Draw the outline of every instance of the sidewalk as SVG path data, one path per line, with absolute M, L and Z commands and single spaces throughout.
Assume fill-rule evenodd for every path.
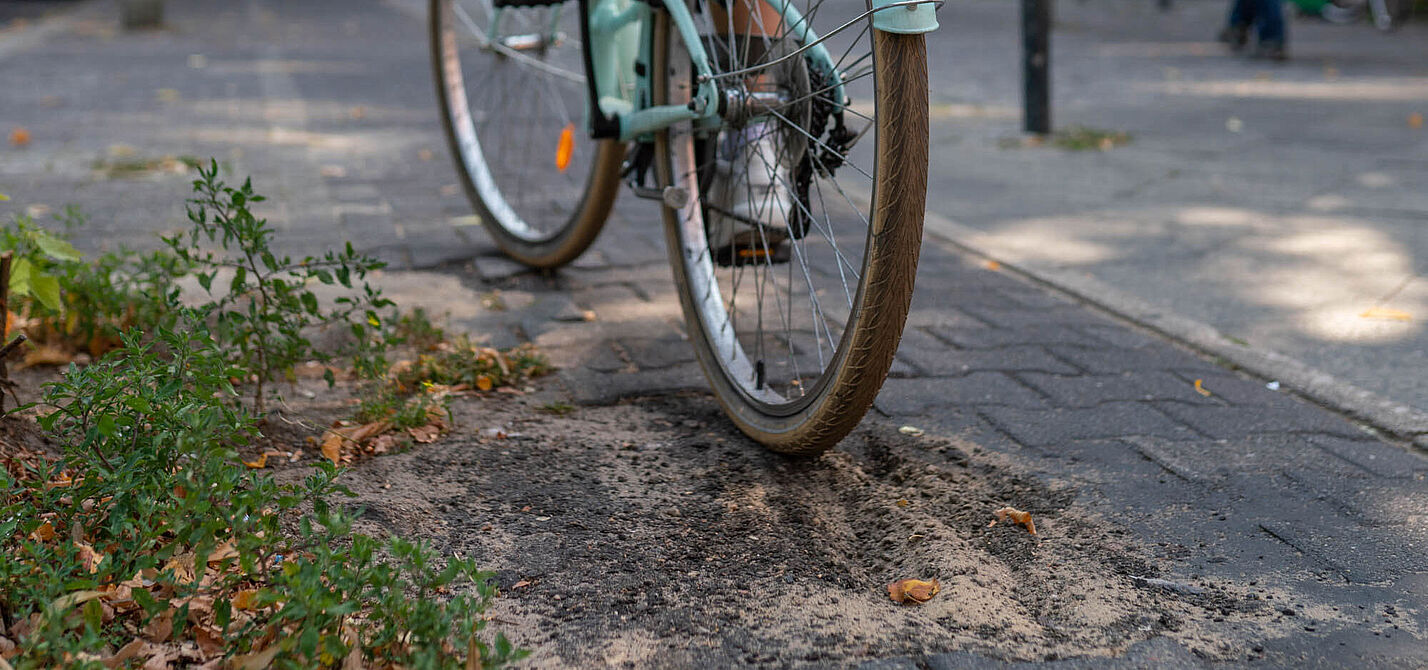
M 1344 27 L 1311 20 L 1290 21 L 1290 62 L 1278 64 L 1232 56 L 1211 38 L 1223 23 L 1227 2 L 1186 0 L 1164 14 L 1151 1 L 1058 2 L 1052 54 L 1053 122 L 1058 130 L 1081 126 L 1131 134 L 1131 144 L 1107 152 L 1004 147 L 1020 137 L 1019 25 L 1016 3 L 974 3 L 947 7 L 945 27 L 930 43 L 934 60 L 949 67 L 934 68 L 933 180 L 929 208 L 955 224 L 929 227 L 1115 310 L 1371 422 L 1401 437 L 1428 445 L 1428 388 L 1421 381 L 1428 364 L 1428 238 L 1421 232 L 1428 213 L 1428 45 L 1428 22 L 1411 23 L 1398 32 L 1382 34 L 1364 23 Z
M 1428 460 L 1335 413 L 1204 358 L 1057 288 L 989 267 L 944 238 L 988 244 L 987 252 L 1031 271 L 1089 273 L 1102 282 L 1218 327 L 1256 347 L 1283 344 L 1275 328 L 1310 323 L 1316 305 L 1282 291 L 1317 276 L 1309 290 L 1346 304 L 1418 272 L 1415 173 L 1406 169 L 1364 182 L 1367 164 L 1417 166 L 1424 136 L 1388 124 L 1409 100 L 1367 107 L 1361 124 L 1315 122 L 1315 157 L 1359 156 L 1324 166 L 1293 150 L 1272 150 L 1268 104 L 1143 86 L 1172 61 L 1191 91 L 1219 91 L 1210 70 L 1238 69 L 1253 82 L 1258 66 L 1222 58 L 1203 37 L 1214 32 L 1219 3 L 1184 3 L 1169 17 L 1124 11 L 1124 25 L 1092 22 L 1110 1 L 1060 5 L 1058 125 L 1079 122 L 1136 134 L 1133 144 L 1104 154 L 996 147 L 1015 130 L 1012 67 L 992 41 L 1014 45 L 1013 4 L 952 6 L 935 40 L 934 210 L 913 309 L 896 365 L 868 422 L 921 427 L 1025 464 L 1077 506 L 1125 529 L 1129 540 L 1155 548 L 1157 572 L 1176 583 L 1231 584 L 1247 593 L 1237 603 L 1296 632 L 1254 640 L 1227 611 L 1215 657 L 1263 667 L 1399 667 L 1428 665 Z M 451 312 L 452 323 L 502 345 L 532 339 L 562 368 L 557 381 L 578 404 L 705 388 L 684 334 L 656 213 L 649 203 L 625 197 L 595 249 L 566 270 L 545 277 L 504 260 L 470 219 L 441 140 L 422 26 L 405 0 L 173 2 L 169 31 L 138 36 L 113 34 L 113 4 L 98 0 L 78 7 L 52 36 L 0 58 L 0 119 L 31 131 L 29 147 L 0 149 L 0 215 L 75 202 L 94 217 L 82 248 L 152 244 L 152 232 L 179 227 L 189 178 L 153 162 L 164 156 L 215 156 L 267 194 L 287 252 L 315 253 L 344 238 L 392 263 L 394 291 Z M 1364 325 L 1385 344 L 1339 344 L 1380 358 L 1387 384 L 1422 375 L 1420 321 Z M 1332 99 L 1339 89 L 1306 81 L 1323 73 L 1310 28 L 1294 32 L 1296 61 L 1271 75 Z M 1121 660 L 1124 664 L 1197 666 L 1203 660 L 1157 630 Z M 868 668 L 1002 667 L 967 651 L 875 660 Z M 1089 41 L 1142 19 L 1173 33 L 1089 49 Z M 1356 252 L 1386 265 L 1314 265 L 1335 258 L 1342 236 L 1363 242 Z M 1276 275 L 1249 260 L 1276 238 L 1282 262 L 1298 270 Z M 1234 331 L 1194 307 L 1234 304 Z M 1242 133 L 1221 137 L 1228 108 L 1241 104 Z M 1383 227 L 1356 208 L 1396 202 Z M 1314 189 L 1277 177 L 1288 167 L 1315 175 Z M 1126 68 L 1119 84 L 1089 77 L 1094 67 Z M 1426 316 L 1407 287 L 1390 304 Z M 1329 194 L 1350 204 L 1315 211 L 1306 200 Z M 1372 72 L 1396 68 L 1400 52 L 1380 51 Z M 1416 90 L 1410 80 L 1357 90 Z M 1153 117 L 1167 97 L 1189 100 Z M 1124 183 L 1139 173 L 1144 185 L 1124 194 Z M 1361 65 L 1344 62 L 1340 76 L 1353 77 Z M 958 224 L 987 236 L 963 240 Z M 1043 667 L 1087 667 L 1073 658 Z M 1315 266 L 1354 274 L 1315 275 Z

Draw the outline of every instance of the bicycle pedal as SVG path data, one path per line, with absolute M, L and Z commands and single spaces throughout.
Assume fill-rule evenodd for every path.
M 754 247 L 744 246 L 726 247 L 716 250 L 713 255 L 715 263 L 720 267 L 739 267 L 755 265 L 772 265 L 788 263 L 791 257 L 790 247 L 787 243 L 779 242 L 770 247 Z

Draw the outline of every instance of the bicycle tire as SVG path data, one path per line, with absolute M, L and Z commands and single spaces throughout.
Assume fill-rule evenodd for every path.
M 814 379 L 789 381 L 781 403 L 768 396 L 776 383 L 768 380 L 764 358 L 753 364 L 752 382 L 748 360 L 750 339 L 735 326 L 736 297 L 724 298 L 729 282 L 716 276 L 715 252 L 707 247 L 709 184 L 700 183 L 697 138 L 701 131 L 675 126 L 656 135 L 656 166 L 662 186 L 685 187 L 692 197 L 682 209 L 663 208 L 669 253 L 689 334 L 701 366 L 725 412 L 743 433 L 776 452 L 810 456 L 831 448 L 856 426 L 873 402 L 893 362 L 911 302 L 921 242 L 928 169 L 928 82 L 924 36 L 893 34 L 866 28 L 871 42 L 875 135 L 870 211 L 856 291 L 833 352 Z M 654 95 L 656 102 L 681 104 L 688 96 L 686 57 L 677 51 L 678 36 L 667 19 L 657 18 L 654 35 L 656 72 Z M 813 334 L 822 361 L 822 343 L 816 319 L 824 319 L 810 278 L 810 301 L 815 304 Z M 807 357 L 806 347 L 793 345 L 793 328 L 786 323 L 788 358 Z M 798 262 L 814 258 L 806 247 Z M 807 202 L 797 204 L 810 215 Z
M 572 149 L 585 162 L 582 180 L 560 179 L 567 168 L 552 169 L 547 163 L 542 174 L 536 174 L 541 156 L 530 154 L 528 145 L 516 148 L 527 153 L 504 152 L 499 156 L 488 156 L 488 147 L 502 146 L 519 133 L 498 122 L 527 123 L 527 139 L 550 108 L 575 107 L 578 99 L 579 110 L 569 109 L 557 121 L 575 125 L 583 115 L 584 89 L 567 84 L 549 99 L 511 102 L 522 109 L 488 111 L 489 95 L 473 101 L 467 82 L 468 75 L 523 77 L 538 97 L 546 95 L 539 78 L 548 73 L 528 67 L 514 69 L 525 62 L 476 47 L 462 51 L 461 40 L 480 41 L 469 11 L 464 23 L 458 21 L 456 12 L 466 10 L 457 0 L 429 0 L 429 32 L 434 78 L 446 138 L 461 184 L 483 227 L 505 254 L 530 267 L 555 268 L 574 260 L 594 242 L 611 210 L 619 189 L 619 176 L 625 145 L 609 139 L 586 145 L 582 128 L 568 134 Z M 558 184 L 534 202 L 524 196 L 523 185 L 528 181 L 547 184 L 554 175 Z M 548 12 L 560 3 L 510 7 L 507 12 Z M 561 65 L 574 70 L 578 47 L 560 53 L 568 62 Z M 558 137 L 561 125 L 539 129 Z M 539 59 L 549 59 L 554 48 L 538 52 Z M 476 123 L 478 114 L 496 121 Z M 578 9 L 565 18 L 578 17 Z M 490 3 L 472 2 L 479 8 Z M 578 2 L 563 3 L 575 8 Z

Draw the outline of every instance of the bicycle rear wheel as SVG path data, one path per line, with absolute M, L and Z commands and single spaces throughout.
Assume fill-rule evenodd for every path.
M 500 247 L 515 260 L 536 267 L 557 267 L 574 259 L 588 247 L 601 229 L 617 194 L 624 145 L 613 141 L 591 141 L 581 126 L 585 111 L 586 90 L 577 1 L 497 7 L 493 0 L 430 0 L 430 39 L 438 96 L 447 138 L 463 185 L 483 224 Z
M 689 331 L 702 366 L 722 406 L 742 431 L 775 451 L 811 455 L 831 447 L 857 425 L 875 397 L 893 361 L 911 299 L 920 247 L 927 178 L 928 116 L 926 54 L 923 36 L 876 32 L 866 19 L 825 43 L 852 102 L 834 99 L 831 78 L 803 53 L 749 75 L 725 76 L 719 80 L 734 90 L 727 104 L 753 98 L 747 118 L 724 121 L 716 126 L 687 123 L 674 126 L 656 136 L 656 163 L 662 185 L 681 188 L 691 196 L 684 207 L 664 210 L 670 254 Z M 737 13 L 709 8 L 696 15 L 705 49 L 716 62 L 716 76 L 789 57 L 800 45 L 780 21 L 768 22 L 766 6 L 743 10 L 760 27 L 743 31 L 728 17 Z M 687 48 L 662 12 L 655 26 L 656 102 L 683 105 L 692 98 L 695 83 Z M 815 30 L 826 31 L 854 18 L 863 7 L 822 0 L 794 0 Z

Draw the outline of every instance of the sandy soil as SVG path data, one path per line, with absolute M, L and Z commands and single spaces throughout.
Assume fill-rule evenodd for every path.
M 968 442 L 905 434 L 872 418 L 835 451 L 813 461 L 781 458 L 737 436 L 710 398 L 698 395 L 651 398 L 616 406 L 581 408 L 559 419 L 541 410 L 546 393 L 523 398 L 493 398 L 456 404 L 457 431 L 444 442 L 359 464 L 349 475 L 367 531 L 426 538 L 494 569 L 502 593 L 492 614 L 498 627 L 533 653 L 529 667 L 687 667 L 847 665 L 876 657 L 963 650 L 1011 661 L 1120 654 L 1132 643 L 1165 634 L 1207 659 L 1245 659 L 1254 641 L 1291 625 L 1247 590 L 1232 584 L 1159 582 L 1148 551 L 1115 525 L 1077 511 L 1073 489 L 1040 483 L 1026 468 Z M 901 578 L 939 579 L 943 591 L 922 606 L 897 605 L 888 597 L 887 584 Z M 1004 504 L 1032 512 L 1040 535 L 1009 525 L 987 526 Z
M 777 456 L 742 438 L 705 394 L 685 394 L 551 413 L 562 396 L 555 382 L 541 381 L 526 395 L 495 394 L 453 400 L 454 430 L 435 444 L 360 461 L 345 476 L 364 532 L 425 539 L 444 551 L 470 556 L 493 572 L 501 593 L 491 613 L 495 626 L 534 654 L 523 665 L 536 668 L 799 667 L 854 664 L 873 658 L 963 650 L 1006 661 L 1120 655 L 1132 643 L 1158 636 L 1171 637 L 1205 660 L 1246 660 L 1258 640 L 1285 635 L 1295 626 L 1242 584 L 1161 581 L 1150 552 L 1113 523 L 1078 510 L 1076 489 L 1032 475 L 1030 467 L 968 441 L 904 433 L 872 416 L 836 450 L 813 460 Z M 271 447 L 305 449 L 299 462 L 275 464 L 282 479 L 302 476 L 316 454 L 308 438 L 349 409 L 348 393 L 305 378 L 265 428 Z M 942 592 L 923 605 L 898 605 L 888 597 L 887 584 L 904 578 L 939 579 Z M 1010 505 L 1032 513 L 1039 534 L 1006 523 L 988 527 L 996 509 Z M 49 449 L 31 431 L 0 430 L 1 451 Z M 27 371 L 21 378 L 22 398 L 55 372 Z

